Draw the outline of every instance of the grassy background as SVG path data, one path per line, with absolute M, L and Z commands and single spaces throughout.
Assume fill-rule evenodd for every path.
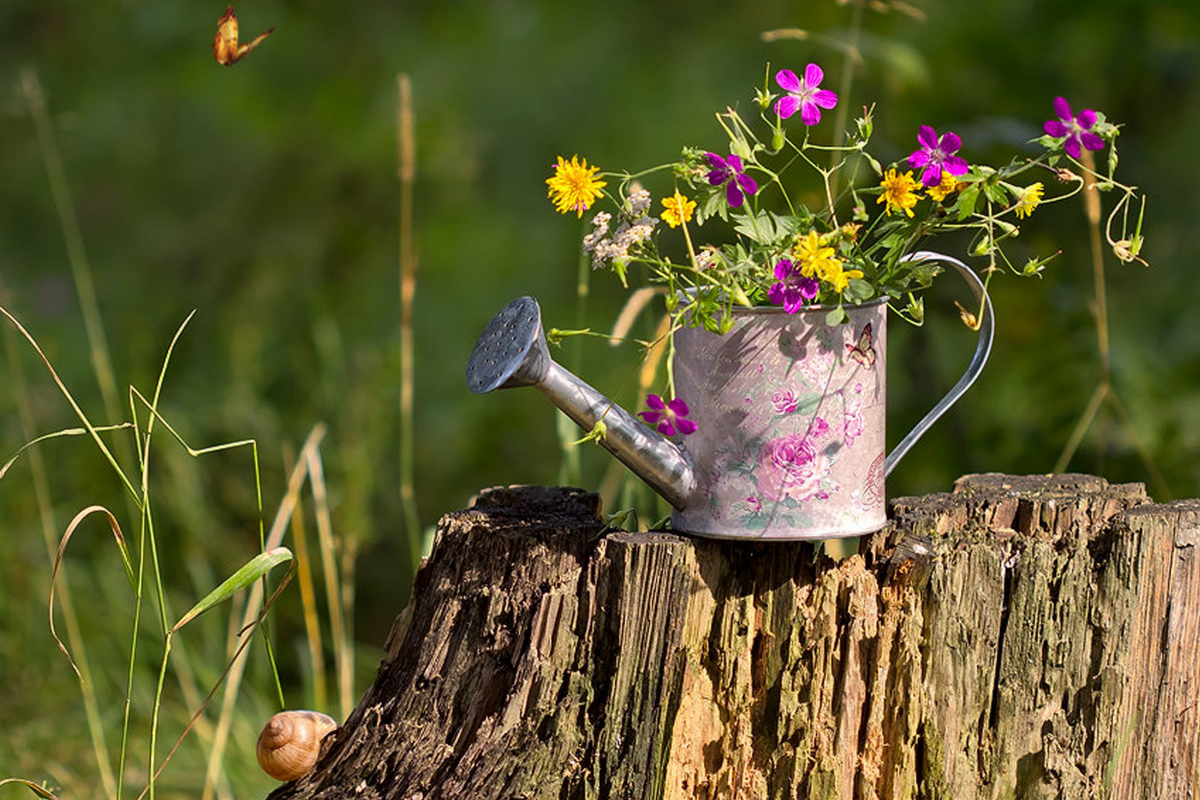
M 721 148 L 714 111 L 748 100 L 768 61 L 778 67 L 820 61 L 836 86 L 852 11 L 832 1 L 670 2 L 531 0 L 328 3 L 257 0 L 237 6 L 244 40 L 273 24 L 276 32 L 238 66 L 218 67 L 209 47 L 222 6 L 191 1 L 105 3 L 12 1 L 0 9 L 0 303 L 24 321 L 93 421 L 114 423 L 92 368 L 77 288 L 22 75 L 35 74 L 44 95 L 86 253 L 122 404 L 129 384 L 150 393 L 170 338 L 190 311 L 197 311 L 175 350 L 160 406 L 164 417 L 194 446 L 252 438 L 259 443 L 267 521 L 284 494 L 289 460 L 316 423 L 329 426 L 321 448 L 334 531 L 358 565 L 353 577 L 358 692 L 370 681 L 391 619 L 406 600 L 413 566 L 399 498 L 396 73 L 413 78 L 418 158 L 415 215 L 420 261 L 415 308 L 415 487 L 423 528 L 486 485 L 559 480 L 559 457 L 551 408 L 532 392 L 473 397 L 462 378 L 471 345 L 490 316 L 516 295 L 537 295 L 550 325 L 573 326 L 579 222 L 552 213 L 543 184 L 555 155 L 581 154 L 605 169 L 637 168 L 672 159 L 684 143 Z M 1200 316 L 1197 312 L 1194 142 L 1200 137 L 1200 15 L 1190 1 L 1097 0 L 1086 5 L 1060 0 L 913 0 L 922 15 L 867 12 L 850 108 L 876 102 L 877 146 L 883 156 L 907 153 L 919 123 L 957 130 L 975 153 L 1036 137 L 1056 94 L 1126 124 L 1119 142 L 1124 177 L 1149 193 L 1146 255 L 1153 269 L 1108 263 L 1114 387 L 1130 418 L 1095 425 L 1069 468 L 1149 483 L 1155 497 L 1200 495 Z M 1099 379 L 1086 226 L 1078 209 L 1053 208 L 1022 233 L 1031 252 L 1065 251 L 1040 283 L 1013 279 L 994 283 L 999 328 L 993 360 L 975 388 L 913 451 L 888 483 L 891 495 L 945 490 L 964 471 L 1049 472 Z M 102 502 L 133 532 L 138 521 L 93 445 L 75 437 L 43 444 L 48 494 L 40 501 L 27 458 L 0 482 L 0 775 L 46 779 L 83 797 L 98 780 L 75 680 L 45 628 L 49 570 L 41 515 L 53 511 L 56 536 L 83 506 Z M 178 613 L 257 551 L 254 465 L 244 448 L 194 460 L 163 436 L 152 469 L 159 548 L 168 600 Z M 127 672 L 132 597 L 111 540 L 97 523 L 73 540 L 66 559 L 105 724 L 118 730 Z M 952 383 L 971 347 L 949 314 L 921 331 L 892 330 L 892 442 Z M 36 434 L 79 424 L 30 349 L 18 343 L 0 364 L 0 460 L 28 441 L 18 410 L 26 402 Z M 171 741 L 192 710 L 180 669 L 206 690 L 223 668 L 230 615 L 215 611 L 180 638 L 167 685 L 164 740 Z M 221 794 L 261 797 L 270 785 L 250 764 L 251 741 L 275 702 L 264 650 L 254 647 Z M 316 701 L 302 605 L 294 586 L 280 603 L 273 631 L 290 706 Z M 630 406 L 638 400 L 618 392 L 637 354 L 588 343 L 578 355 L 584 377 Z M 195 797 L 206 752 L 200 740 L 181 749 L 159 791 Z M 144 617 L 134 702 L 147 709 L 161 650 L 161 632 Z M 624 298 L 609 275 L 595 276 L 587 323 L 603 328 Z M 144 785 L 146 718 L 139 712 L 128 786 Z M 592 448 L 583 453 L 584 485 L 598 486 L 610 460 Z M 804 41 L 763 42 L 761 31 L 798 26 L 820 35 Z M 1153 459 L 1160 482 L 1136 451 L 1139 440 Z

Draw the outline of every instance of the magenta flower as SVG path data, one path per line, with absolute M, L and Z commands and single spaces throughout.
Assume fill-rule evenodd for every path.
M 799 110 L 804 124 L 809 126 L 816 125 L 820 120 L 821 114 L 820 109 L 832 109 L 837 103 L 837 95 L 833 91 L 818 89 L 823 77 L 823 70 L 814 63 L 809 63 L 806 68 L 804 80 L 798 79 L 793 71 L 786 69 L 779 71 L 776 76 L 776 81 L 788 94 L 778 100 L 775 105 L 776 112 L 781 119 L 787 119 Z
M 685 418 L 689 413 L 688 405 L 681 398 L 675 398 L 665 403 L 658 394 L 647 394 L 646 405 L 652 410 L 639 412 L 639 416 L 647 423 L 656 427 L 659 433 L 669 437 L 674 435 L 678 432 L 685 435 L 695 432 L 698 424 Z
M 819 285 L 817 279 L 803 276 L 799 265 L 794 263 L 789 259 L 782 259 L 776 263 L 774 272 L 777 282 L 771 286 L 768 292 L 768 298 L 771 303 L 782 306 L 787 313 L 794 314 L 801 308 L 805 300 L 812 300 L 817 296 Z
M 1081 157 L 1081 146 L 1093 151 L 1104 147 L 1104 140 L 1098 135 L 1090 130 L 1096 121 L 1096 113 L 1090 109 L 1086 109 L 1077 116 L 1073 116 L 1068 102 L 1062 97 L 1057 97 L 1054 102 L 1054 109 L 1059 119 L 1045 121 L 1044 126 L 1045 133 L 1053 137 L 1066 137 L 1063 147 L 1070 156 L 1077 159 Z
M 712 168 L 707 175 L 710 185 L 717 186 L 727 183 L 726 192 L 728 204 L 735 208 L 742 206 L 744 199 L 744 195 L 752 195 L 756 193 L 758 187 L 755 181 L 745 174 L 741 158 L 732 154 L 725 158 L 711 152 L 706 154 Z
M 937 186 L 941 182 L 943 170 L 954 176 L 965 174 L 968 169 L 967 162 L 955 154 L 961 146 L 960 136 L 952 132 L 947 132 L 939 139 L 936 132 L 931 126 L 921 125 L 917 139 L 922 148 L 913 152 L 907 160 L 914 169 L 924 169 L 921 180 L 925 187 Z

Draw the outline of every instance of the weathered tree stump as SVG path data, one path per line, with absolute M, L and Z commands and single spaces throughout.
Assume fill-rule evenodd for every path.
M 892 500 L 890 526 L 862 543 L 862 554 L 835 564 L 808 544 L 722 542 L 666 533 L 603 533 L 595 496 L 578 490 L 529 487 L 486 490 L 469 509 L 443 517 L 432 555 L 417 575 L 412 601 L 396 621 L 377 680 L 306 778 L 280 788 L 271 798 L 904 798 L 1187 798 L 1200 788 L 1200 501 L 1153 505 L 1140 484 L 1112 485 L 1097 477 L 979 475 L 960 478 L 953 493 Z

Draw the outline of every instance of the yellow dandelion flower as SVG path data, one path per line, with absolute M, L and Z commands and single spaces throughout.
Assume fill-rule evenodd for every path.
M 943 170 L 941 176 L 941 180 L 939 184 L 935 186 L 926 188 L 928 195 L 936 201 L 941 202 L 948 196 L 962 189 L 965 184 L 957 179 L 947 171 Z
M 913 216 L 912 207 L 921 199 L 915 191 L 920 184 L 914 179 L 911 171 L 899 176 L 894 168 L 888 170 L 880 184 L 884 191 L 877 200 L 878 203 L 886 203 L 886 213 L 890 215 L 895 210 L 903 211 L 909 217 Z
M 579 218 L 603 193 L 599 190 L 607 184 L 596 177 L 597 166 L 588 167 L 585 159 L 581 160 L 575 155 L 568 163 L 563 157 L 559 156 L 554 166 L 555 174 L 545 182 L 549 185 L 548 196 L 553 202 L 558 212 L 565 214 L 575 210 Z
M 1036 182 L 1024 188 L 1015 205 L 1014 209 L 1018 218 L 1024 218 L 1030 215 L 1037 207 L 1042 200 L 1044 188 L 1042 182 Z
M 815 230 L 810 230 L 806 236 L 800 239 L 793 248 L 793 253 L 804 277 L 823 277 L 825 272 L 840 269 L 841 262 L 835 257 L 833 248 L 822 244 L 821 239 Z
M 663 198 L 661 202 L 664 208 L 661 217 L 672 228 L 676 227 L 691 220 L 696 203 L 681 194 L 676 190 L 673 197 Z
M 855 269 L 849 270 L 844 270 L 839 262 L 835 270 L 832 270 L 822 277 L 840 294 L 848 287 L 850 279 L 861 279 L 864 275 L 863 271 Z

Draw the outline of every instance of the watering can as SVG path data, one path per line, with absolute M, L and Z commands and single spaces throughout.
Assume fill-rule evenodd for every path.
M 991 302 L 979 277 L 961 261 L 938 253 L 918 252 L 905 258 L 937 261 L 954 269 L 968 284 L 981 308 L 977 345 L 968 369 L 952 388 L 889 454 L 884 452 L 887 299 L 844 307 L 847 320 L 834 326 L 825 323 L 830 307 L 813 306 L 788 315 L 781 307 L 734 308 L 732 329 L 721 335 L 690 326 L 676 330 L 674 372 L 677 395 L 688 403 L 696 431 L 686 436 L 664 436 L 551 359 L 536 299 L 523 296 L 502 309 L 485 327 L 468 361 L 467 384 L 478 395 L 502 388 L 534 386 L 585 431 L 604 423 L 600 443 L 673 506 L 672 528 L 702 536 L 733 539 L 818 540 L 864 535 L 885 526 L 884 478 L 937 419 L 970 387 L 984 366 L 991 349 L 994 326 Z

